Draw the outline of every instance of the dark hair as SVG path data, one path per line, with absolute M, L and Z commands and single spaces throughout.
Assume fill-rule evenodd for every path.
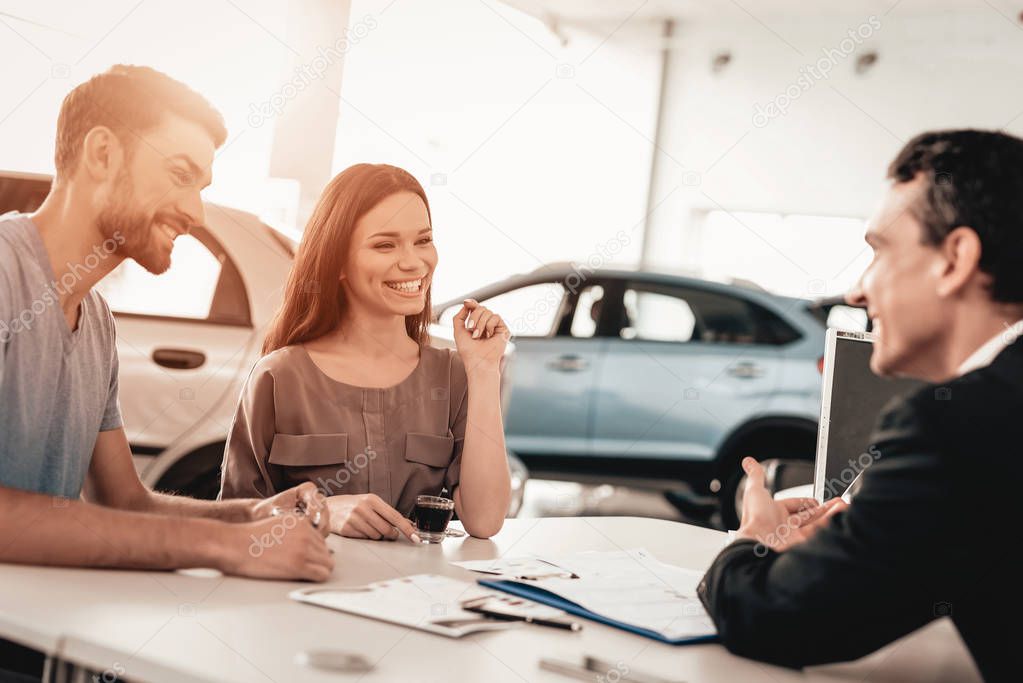
M 407 171 L 391 165 L 365 163 L 351 166 L 332 179 L 321 195 L 304 231 L 285 290 L 283 303 L 269 327 L 262 350 L 266 354 L 283 347 L 313 340 L 335 330 L 340 323 L 347 309 L 346 297 L 340 283 L 356 223 L 385 198 L 400 192 L 410 192 L 421 198 L 430 216 L 429 202 L 420 183 Z M 428 330 L 431 314 L 431 297 L 428 289 L 423 310 L 417 314 L 404 317 L 407 335 L 422 346 L 429 342 Z
M 1003 133 L 975 130 L 952 130 L 922 133 L 906 144 L 889 166 L 888 176 L 897 182 L 907 182 L 922 174 L 927 186 L 923 199 L 910 209 L 923 226 L 925 243 L 939 246 L 953 229 L 964 226 L 976 231 L 981 243 L 980 269 L 992 277 L 991 298 L 998 302 L 1023 302 L 1023 140 Z
M 130 154 L 141 133 L 159 124 L 161 118 L 169 112 L 195 122 L 204 128 L 219 148 L 228 136 L 222 116 L 205 98 L 182 83 L 150 67 L 127 65 L 116 65 L 76 87 L 64 98 L 58 117 L 55 156 L 56 176 L 60 179 L 74 172 L 86 134 L 95 127 L 105 126 L 115 134 Z

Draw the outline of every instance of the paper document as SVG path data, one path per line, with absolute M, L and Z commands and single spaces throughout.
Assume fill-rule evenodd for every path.
M 570 575 L 571 571 L 545 560 L 530 556 L 513 558 L 499 558 L 491 560 L 480 560 L 455 562 L 451 564 L 476 572 L 496 575 L 506 578 L 520 578 L 525 579 L 544 578 L 562 575 Z
M 502 630 L 522 626 L 522 621 L 499 621 L 462 609 L 461 604 L 472 599 L 489 596 L 498 601 L 507 600 L 506 594 L 471 583 L 437 575 L 422 574 L 393 579 L 355 587 L 311 587 L 293 591 L 288 595 L 293 600 L 406 626 L 451 637 L 459 637 L 481 631 Z M 562 610 L 524 600 L 516 600 L 512 606 L 519 613 L 538 618 L 557 618 L 566 616 Z
M 643 548 L 620 551 L 593 552 L 487 561 L 510 581 L 550 592 L 600 616 L 657 633 L 669 640 L 703 636 L 717 632 L 697 595 L 697 588 L 704 572 L 679 567 L 661 562 Z M 538 568 L 544 565 L 558 568 L 559 574 L 531 580 L 507 575 L 505 571 L 516 573 L 520 567 Z M 461 566 L 475 563 L 457 563 Z

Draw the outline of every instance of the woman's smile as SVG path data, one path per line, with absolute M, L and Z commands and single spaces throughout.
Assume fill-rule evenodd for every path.
M 399 280 L 385 281 L 384 283 L 389 289 L 402 296 L 409 297 L 418 297 L 424 290 L 425 277 L 421 277 L 416 279 L 404 280 Z

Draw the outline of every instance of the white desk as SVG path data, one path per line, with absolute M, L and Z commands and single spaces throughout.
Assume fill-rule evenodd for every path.
M 976 681 L 980 678 L 950 621 L 938 622 L 856 663 L 793 671 L 731 656 L 719 644 L 673 647 L 587 621 L 581 633 L 531 626 L 455 640 L 289 601 L 287 592 L 304 584 L 216 577 L 200 578 L 176 573 L 63 569 L 0 565 L 0 635 L 101 672 L 108 669 L 134 680 L 171 681 L 436 681 L 440 683 L 547 681 L 555 683 L 571 680 L 537 668 L 541 656 L 576 660 L 589 653 L 638 669 L 691 682 L 729 681 L 784 683 L 791 681 Z M 470 580 L 478 577 L 447 562 L 549 551 L 610 550 L 644 546 L 662 560 L 686 567 L 705 568 L 723 544 L 725 534 L 673 522 L 634 518 L 508 519 L 503 531 L 492 540 L 448 539 L 440 546 L 414 546 L 406 542 L 377 542 L 330 538 L 338 562 L 330 583 L 352 585 L 417 573 L 437 573 Z M 363 676 L 325 672 L 296 665 L 295 654 L 310 647 L 331 647 L 360 652 L 376 663 L 374 670 Z

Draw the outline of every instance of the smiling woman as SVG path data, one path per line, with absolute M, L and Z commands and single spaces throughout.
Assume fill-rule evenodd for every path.
M 296 482 L 313 481 L 329 499 L 332 529 L 346 536 L 395 539 L 400 534 L 419 541 L 409 517 L 418 495 L 450 493 L 467 532 L 485 538 L 500 530 L 511 499 L 500 403 L 500 362 L 509 333 L 501 318 L 469 299 L 453 321 L 457 352 L 429 347 L 430 288 L 438 259 L 428 202 L 422 187 L 410 174 L 394 166 L 361 164 L 343 171 L 325 189 L 304 234 L 285 293 L 285 300 L 266 337 L 264 354 L 247 380 L 225 453 L 221 497 L 270 496 Z

